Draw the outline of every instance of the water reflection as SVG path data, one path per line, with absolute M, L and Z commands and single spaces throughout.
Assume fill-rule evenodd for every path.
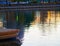
M 25 28 L 25 36 L 24 36 L 24 42 L 22 46 L 58 46 L 59 45 L 60 46 L 60 11 L 29 11 L 29 12 L 27 11 L 27 12 L 22 12 L 22 13 L 19 12 L 20 13 L 20 15 L 18 15 L 20 17 L 18 18 L 19 20 L 18 20 L 20 23 L 19 24 L 25 24 L 26 25 L 27 24 L 28 25 L 27 27 L 29 27 L 28 29 L 27 28 Z M 9 41 L 9 40 L 5 41 L 3 40 L 3 42 L 1 42 L 1 40 L 0 40 L 0 46 L 21 46 L 17 43 L 17 41 L 13 41 L 11 40 Z M 22 20 L 21 20 L 21 16 L 22 16 Z M 22 36 L 22 35 L 19 35 L 19 36 Z M 19 26 L 20 28 L 21 26 Z M 30 14 L 29 14 L 30 13 Z M 21 15 L 21 16 L 20 15 Z M 23 15 L 23 16 L 22 15 Z M 28 16 L 29 15 L 29 16 Z M 25 18 L 24 18 L 25 17 Z M 21 21 L 20 20 L 21 20 Z M 31 25 L 30 25 L 31 24 Z M 21 34 L 22 34 L 22 33 Z M 24 33 L 23 33 L 24 34 Z
M 10 38 L 8 39 L 0 40 L 0 46 L 20 46 L 20 42 L 14 38 Z
M 35 14 L 35 19 L 31 24 L 29 28 L 30 29 L 25 29 L 26 33 L 25 31 L 25 37 L 23 38 L 25 38 L 24 42 L 22 46 L 60 46 L 59 42 L 60 44 L 60 28 L 59 30 L 60 26 L 60 11 L 36 11 Z M 27 33 L 27 31 L 28 31 L 28 32 Z
M 42 30 L 43 33 L 47 31 L 50 32 L 52 28 L 55 32 L 55 30 L 58 31 L 56 30 L 58 25 L 59 25 L 60 21 L 59 18 L 60 20 L 60 12 L 58 11 L 36 11 L 35 14 L 35 20 L 33 21 L 31 26 L 33 27 L 33 25 L 38 25 L 39 30 Z

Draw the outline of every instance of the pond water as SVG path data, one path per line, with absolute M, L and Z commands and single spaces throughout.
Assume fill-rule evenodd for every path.
M 22 24 L 24 23 L 24 24 L 27 24 L 24 31 L 23 32 L 24 32 L 24 41 L 23 41 L 23 44 L 21 46 L 60 46 L 60 11 L 27 11 L 27 12 L 25 12 L 24 11 L 23 12 L 21 11 L 21 12 L 20 11 L 17 20 Z M 0 46 L 20 46 L 17 42 L 17 41 L 9 40 L 9 39 L 6 41 L 6 40 L 3 40 L 3 42 L 1 42 L 1 40 L 0 40 Z M 10 24 L 13 25 L 13 27 L 15 27 L 16 23 L 15 21 L 13 22 L 13 21 L 9 21 L 15 24 Z M 16 14 L 13 14 L 13 16 L 12 19 L 11 18 L 9 20 L 11 19 L 12 20 L 14 18 L 15 15 L 17 16 Z M 20 35 L 22 38 L 23 34 L 22 35 Z M 26 20 L 24 20 L 24 16 Z M 20 20 L 18 20 L 19 18 Z M 29 25 L 29 23 L 31 24 Z M 19 27 L 21 27 L 21 25 Z M 0 20 L 1 20 L 1 17 Z M 22 16 L 22 15 L 24 15 Z M 23 18 L 21 19 L 21 18 Z M 12 13 L 11 13 L 12 14 Z M 21 20 L 21 21 L 20 20 Z M 32 20 L 32 21 L 31 21 Z M 30 22 L 29 21 L 30 21 Z M 9 25 L 10 26 L 10 25 Z M 27 25 L 28 25 L 28 26 Z M 24 32 L 25 31 L 25 32 Z
M 60 11 L 36 11 L 35 14 L 35 18 L 33 22 L 31 22 L 31 24 L 29 28 L 25 28 L 25 32 L 24 39 L 22 46 L 60 46 Z

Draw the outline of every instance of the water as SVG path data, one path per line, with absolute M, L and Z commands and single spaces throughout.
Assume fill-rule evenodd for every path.
M 23 44 L 22 46 L 60 46 L 60 11 L 36 11 L 35 14 L 35 20 L 33 22 L 32 21 L 30 26 L 29 29 L 25 28 L 25 34 Z
M 25 34 L 24 34 L 24 41 L 23 41 L 23 44 L 21 46 L 60 46 L 60 11 L 32 11 L 32 12 L 31 11 L 28 12 L 28 11 L 23 14 L 24 11 L 22 13 L 19 12 L 20 14 L 19 16 L 21 15 L 22 17 L 24 16 L 24 17 L 27 17 L 25 18 L 27 21 L 24 24 L 28 24 L 29 26 L 28 26 L 29 28 L 25 27 L 25 32 L 24 32 Z M 12 40 L 9 41 L 9 40 L 6 41 L 6 40 L 3 40 L 4 42 L 2 42 L 0 41 L 0 46 L 20 46 L 20 45 L 17 43 L 17 41 L 12 41 Z M 20 19 L 21 17 L 19 18 L 20 20 L 19 21 L 21 20 L 22 22 L 21 24 L 23 24 L 23 21 L 22 20 L 24 20 L 23 18 L 22 20 Z M 32 14 L 33 14 L 33 17 L 32 17 Z M 32 22 L 31 20 L 33 20 Z M 29 25 L 29 23 L 31 24 Z M 24 15 L 22 16 L 22 15 Z M 29 15 L 29 16 L 28 16 Z M 31 15 L 31 16 L 30 15 Z M 33 18 L 34 17 L 34 18 Z M 33 19 L 32 18 L 33 18 Z M 30 21 L 30 22 L 29 21 Z

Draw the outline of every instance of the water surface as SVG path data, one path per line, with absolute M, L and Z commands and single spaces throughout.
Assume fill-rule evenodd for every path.
M 33 22 L 31 22 L 31 24 L 29 28 L 30 29 L 25 28 L 25 34 L 23 44 L 22 46 L 60 46 L 60 11 L 37 11 L 34 13 L 35 17 L 35 18 Z

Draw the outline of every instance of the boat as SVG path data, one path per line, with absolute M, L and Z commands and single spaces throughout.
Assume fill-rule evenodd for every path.
M 17 37 L 19 30 L 20 29 L 0 29 L 0 39 L 6 39 L 10 38 Z
M 19 29 L 10 29 L 12 28 L 9 29 L 3 26 L 3 23 L 0 18 L 0 39 L 6 39 L 10 38 L 17 37 L 18 33 L 19 33 Z M 0 17 L 1 19 L 1 15 Z

